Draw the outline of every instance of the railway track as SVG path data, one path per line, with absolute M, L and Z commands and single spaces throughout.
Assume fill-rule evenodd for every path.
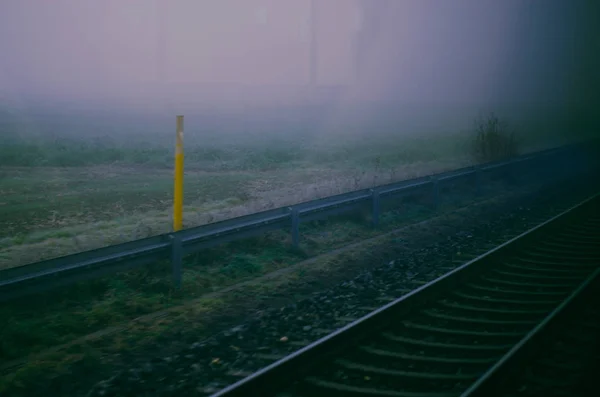
M 353 396 L 444 397 L 478 394 L 477 386 L 494 384 L 488 379 L 499 379 L 501 363 L 509 362 L 508 357 L 517 357 L 521 346 L 532 346 L 523 342 L 540 333 L 557 311 L 568 312 L 565 305 L 597 284 L 600 259 L 600 215 L 598 208 L 600 197 L 596 195 L 443 276 L 380 308 L 360 319 L 250 376 L 218 392 L 212 396 L 276 396 L 280 397 L 325 396 Z M 586 314 L 598 317 L 598 307 L 591 307 Z M 589 342 L 590 333 L 581 337 Z
M 598 336 L 600 335 L 600 268 L 591 277 L 542 324 L 506 356 L 504 360 L 488 371 L 464 396 L 469 397 L 485 396 L 490 397 L 566 396 L 573 397 L 596 395 L 593 391 L 597 383 L 596 379 L 600 365 L 600 345 Z

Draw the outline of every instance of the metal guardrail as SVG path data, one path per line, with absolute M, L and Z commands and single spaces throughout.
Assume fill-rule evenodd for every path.
M 293 246 L 299 246 L 299 226 L 301 222 L 323 219 L 338 214 L 370 206 L 373 224 L 378 225 L 382 201 L 408 194 L 413 194 L 423 189 L 432 189 L 432 207 L 439 205 L 440 185 L 457 179 L 474 177 L 473 183 L 477 192 L 481 194 L 483 173 L 505 171 L 505 175 L 515 177 L 517 173 L 516 166 L 525 163 L 525 168 L 541 170 L 545 172 L 557 172 L 557 156 L 573 157 L 577 161 L 576 150 L 582 144 L 577 144 L 518 157 L 511 160 L 464 168 L 443 173 L 328 197 L 298 204 L 293 206 L 275 209 L 175 232 L 52 259 L 0 271 L 0 301 L 9 299 L 93 278 L 170 258 L 173 266 L 174 283 L 179 287 L 181 283 L 183 256 L 224 243 L 262 234 L 272 230 L 290 228 Z

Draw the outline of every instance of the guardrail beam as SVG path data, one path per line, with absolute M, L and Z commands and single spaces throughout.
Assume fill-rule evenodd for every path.
M 482 170 L 480 166 L 478 164 L 475 168 L 474 176 L 475 184 L 475 193 L 478 197 L 482 195 L 483 185 L 482 187 L 483 179 Z
M 380 206 L 380 195 L 378 191 L 374 189 L 371 189 L 372 201 L 372 222 L 373 226 L 378 226 L 379 224 Z
M 439 182 L 437 178 L 433 177 L 432 180 L 432 206 L 434 210 L 437 210 L 438 206 L 439 206 L 440 194 Z
M 182 240 L 180 235 L 176 234 L 172 234 L 170 237 L 171 241 L 171 260 L 172 264 L 173 280 L 176 288 L 179 289 L 181 288 L 182 280 L 182 261 L 183 257 Z
M 298 248 L 299 244 L 299 230 L 300 220 L 299 213 L 298 209 L 291 207 L 290 206 L 291 222 L 291 228 L 292 246 L 296 248 Z

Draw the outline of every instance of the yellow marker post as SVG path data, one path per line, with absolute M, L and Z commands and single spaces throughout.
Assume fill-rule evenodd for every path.
M 174 187 L 174 208 L 173 227 L 174 231 L 178 231 L 182 229 L 183 192 L 183 178 L 184 162 L 183 139 L 183 115 L 178 115 L 176 125 L 176 137 L 175 160 Z

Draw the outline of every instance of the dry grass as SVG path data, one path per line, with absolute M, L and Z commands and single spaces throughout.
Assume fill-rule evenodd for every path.
M 295 204 L 306 201 L 435 173 L 459 167 L 468 163 L 468 159 L 439 162 L 418 162 L 406 165 L 398 169 L 354 171 L 337 171 L 313 169 L 304 170 L 300 173 L 296 171 L 282 171 L 276 176 L 265 174 L 263 178 L 257 178 L 246 185 L 243 194 L 248 199 L 241 204 L 238 199 L 230 198 L 213 201 L 191 202 L 184 213 L 184 226 L 187 228 L 233 218 L 261 211 Z M 23 237 L 21 241 L 10 238 L 0 239 L 0 268 L 12 267 L 65 255 L 169 232 L 171 228 L 171 206 L 163 210 L 151 210 L 122 216 L 115 219 L 83 224 L 62 226 L 55 222 L 52 229 L 31 233 Z M 89 170 L 90 173 L 96 174 L 99 170 Z M 115 173 L 114 167 L 110 172 Z M 292 182 L 286 185 L 285 181 Z
M 468 148 L 470 135 L 456 135 L 403 138 L 378 137 L 349 140 L 330 139 L 308 148 L 300 143 L 265 143 L 265 147 L 213 149 L 215 159 L 207 162 L 192 147 L 190 155 L 186 154 L 186 166 L 184 227 L 188 228 L 279 207 L 287 206 L 310 200 L 435 173 L 472 164 Z M 98 165 L 75 167 L 0 167 L 0 268 L 7 268 L 169 232 L 172 224 L 172 172 L 171 168 L 136 164 L 109 163 Z M 523 151 L 542 149 L 550 145 L 537 142 L 538 146 L 523 147 Z
M 518 143 L 514 131 L 509 130 L 509 127 L 506 121 L 501 119 L 493 113 L 476 121 L 475 132 L 475 136 L 473 148 L 474 156 L 479 163 L 496 161 L 516 156 L 518 151 Z

